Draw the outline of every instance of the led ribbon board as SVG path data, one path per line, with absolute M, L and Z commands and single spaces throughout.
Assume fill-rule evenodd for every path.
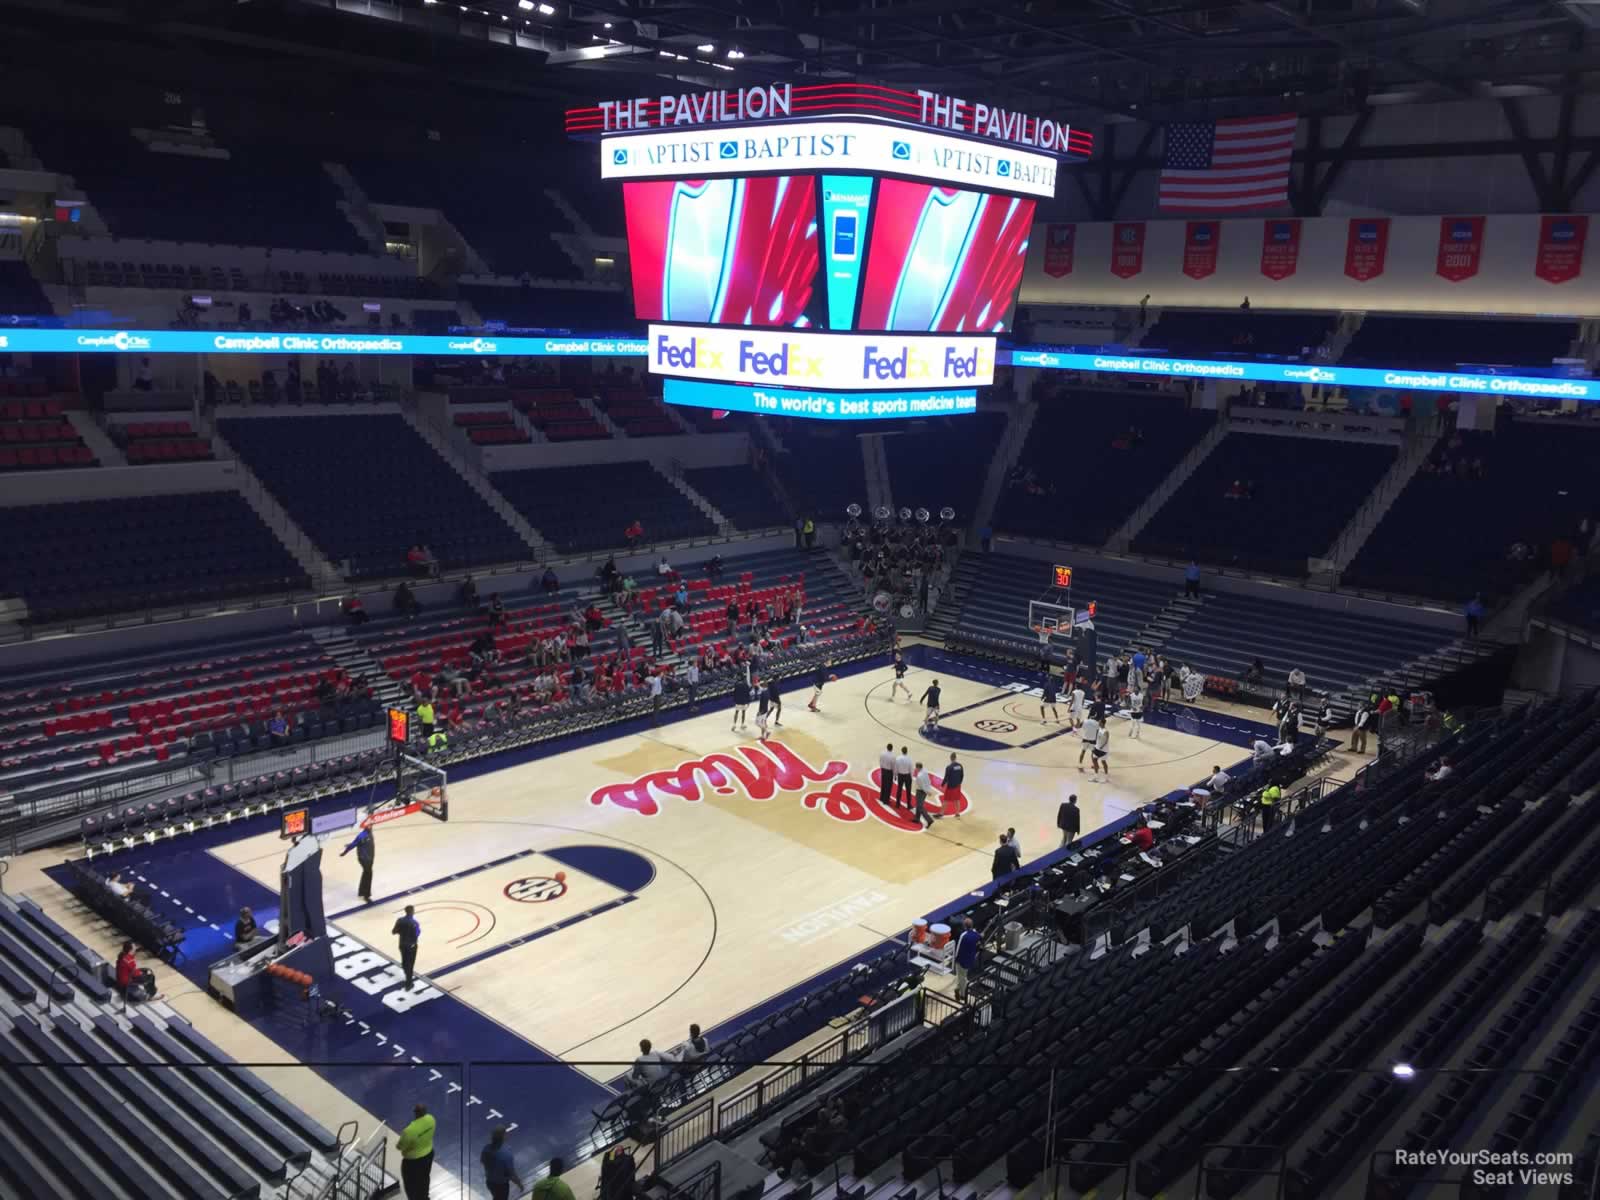
M 861 120 L 815 120 L 736 129 L 665 130 L 607 136 L 601 146 L 601 174 L 604 179 L 700 178 L 763 173 L 853 172 L 906 176 L 952 186 L 1049 198 L 1055 195 L 1057 160 L 1048 154 L 929 130 Z
M 715 382 L 808 389 L 897 391 L 988 386 L 992 383 L 996 347 L 995 338 L 893 333 L 847 334 L 653 324 L 649 326 L 649 372 Z
M 1336 386 L 1585 400 L 1600 400 L 1600 380 L 1554 376 L 1528 376 L 1416 370 L 1165 358 L 1015 348 L 1005 351 L 1002 360 L 1016 367 L 1093 371 L 1111 373 Z
M 976 388 L 899 392 L 852 392 L 764 387 L 669 378 L 664 380 L 664 401 L 670 404 L 719 410 L 832 420 L 867 420 L 966 414 L 976 412 L 977 396 Z
M 448 356 L 608 357 L 644 355 L 645 343 L 636 337 L 441 336 L 437 335 L 282 332 L 246 332 L 52 329 L 10 329 L 0 333 L 0 351 L 54 353 L 306 354 L 372 356 L 411 355 Z

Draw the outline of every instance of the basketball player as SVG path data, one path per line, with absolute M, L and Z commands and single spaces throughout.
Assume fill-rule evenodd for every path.
M 1095 748 L 1100 729 L 1098 720 L 1091 716 L 1080 722 L 1078 727 L 1081 734 L 1081 745 L 1078 763 L 1080 773 L 1083 769 L 1084 756 Z
M 964 780 L 964 766 L 958 761 L 956 753 L 952 752 L 943 776 L 943 790 L 944 808 L 948 811 L 953 809 L 955 817 L 959 820 L 964 798 L 962 787 Z
M 1102 723 L 1098 731 L 1091 754 L 1092 773 L 1098 774 L 1103 770 L 1106 778 L 1109 779 L 1109 766 L 1108 759 L 1110 735 L 1109 730 L 1109 723 Z
M 940 714 L 940 699 L 941 691 L 938 679 L 934 679 L 923 694 L 922 698 L 926 705 L 926 713 L 923 726 L 930 731 L 937 731 Z
M 1041 704 L 1041 723 L 1051 723 L 1046 718 L 1047 710 L 1056 723 L 1060 723 L 1057 707 L 1058 693 L 1058 684 L 1053 674 L 1047 671 L 1042 687 Z
M 912 699 L 912 693 L 908 685 L 904 681 L 908 668 L 901 653 L 897 650 L 894 655 L 893 669 L 894 675 L 894 681 L 891 691 L 891 701 L 895 700 L 899 692 L 904 691 L 908 700 Z
M 829 663 L 818 664 L 813 677 L 813 695 L 808 705 L 808 709 L 813 712 L 820 712 L 819 704 L 825 683 L 829 680 Z
M 1069 719 L 1074 729 L 1082 729 L 1084 722 L 1086 695 L 1080 680 L 1075 679 L 1069 707 Z
M 737 731 L 746 724 L 747 711 L 751 696 L 751 686 L 747 678 L 741 677 L 735 681 L 733 688 L 734 705 L 732 730 Z
M 765 694 L 772 707 L 772 724 L 776 727 L 781 727 L 782 700 L 781 695 L 781 676 L 775 675 L 767 682 Z
M 1129 697 L 1130 739 L 1139 740 L 1141 735 L 1146 699 L 1146 694 L 1142 689 L 1131 693 Z
M 768 726 L 770 717 L 771 699 L 770 691 L 767 687 L 756 684 L 756 700 L 757 706 L 756 723 L 758 730 L 759 741 L 767 741 L 769 734 Z

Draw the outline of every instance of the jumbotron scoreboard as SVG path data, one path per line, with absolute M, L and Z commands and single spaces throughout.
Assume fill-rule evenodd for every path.
M 568 135 L 599 141 L 601 177 L 623 187 L 635 315 L 648 323 L 647 368 L 662 377 L 666 402 L 724 410 L 851 420 L 976 411 L 977 389 L 993 382 L 997 335 L 1009 330 L 1037 201 L 1054 196 L 1059 167 L 1088 157 L 1091 135 L 1046 118 L 931 92 L 843 82 L 811 86 L 777 85 L 610 101 L 566 113 Z

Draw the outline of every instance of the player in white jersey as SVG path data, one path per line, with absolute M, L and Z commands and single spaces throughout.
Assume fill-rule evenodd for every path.
M 1080 729 L 1084 726 L 1086 694 L 1080 681 L 1075 681 L 1070 700 L 1069 713 L 1069 720 L 1074 728 Z

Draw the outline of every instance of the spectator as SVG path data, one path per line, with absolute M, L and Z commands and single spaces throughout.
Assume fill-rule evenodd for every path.
M 1226 787 L 1231 781 L 1231 777 L 1219 765 L 1213 765 L 1213 773 L 1207 781 L 1207 786 L 1213 798 L 1219 800 L 1223 797 Z
M 649 1088 L 654 1086 L 666 1077 L 668 1067 L 662 1054 L 655 1052 L 649 1039 L 642 1039 L 639 1044 L 641 1053 L 635 1059 L 627 1080 L 629 1086 L 637 1088 Z
M 1191 560 L 1185 569 L 1184 577 L 1185 581 L 1185 596 L 1189 598 L 1200 598 L 1200 582 L 1201 574 L 1197 562 Z
M 1303 697 L 1307 682 L 1307 677 L 1301 668 L 1297 667 L 1291 670 L 1287 678 L 1287 690 L 1290 697 L 1298 701 Z
M 121 873 L 117 871 L 106 882 L 107 889 L 121 899 L 140 904 L 146 903 L 148 899 L 148 893 L 135 887 L 133 883 L 123 880 Z
M 402 1179 L 406 1200 L 428 1200 L 431 1169 L 433 1164 L 436 1121 L 424 1104 L 419 1103 L 414 1106 L 414 1118 L 400 1133 L 396 1145 L 402 1157 Z
M 553 593 L 560 590 L 560 582 L 553 567 L 547 567 L 541 579 L 541 590 L 548 594 Z
M 1259 737 L 1254 740 L 1252 748 L 1252 764 L 1259 766 L 1271 761 L 1276 755 L 1275 747 L 1264 738 Z
M 291 730 L 289 721 L 285 712 L 280 709 L 270 720 L 268 724 L 268 730 L 274 746 L 281 746 L 286 744 L 289 740 Z
M 1444 757 L 1434 763 L 1426 777 L 1430 782 L 1441 782 L 1449 777 L 1454 772 L 1448 758 Z
M 636 518 L 625 528 L 625 540 L 630 548 L 639 543 L 644 535 L 644 528 L 640 519 Z
M 154 374 L 149 357 L 142 357 L 135 373 L 135 378 L 132 385 L 133 389 L 145 392 L 151 392 L 154 388 Z
M 709 579 L 717 579 L 721 577 L 724 571 L 723 557 L 719 554 L 714 556 L 706 563 L 706 573 Z
M 710 1042 L 703 1034 L 698 1024 L 691 1024 L 687 1039 L 677 1047 L 672 1057 L 678 1062 L 690 1067 L 694 1067 L 704 1060 L 710 1053 Z
M 1081 829 L 1081 814 L 1078 808 L 1078 797 L 1072 793 L 1058 808 L 1057 826 L 1061 833 L 1061 846 L 1066 847 L 1078 837 Z
M 1479 633 L 1480 625 L 1486 611 L 1480 594 L 1475 594 L 1463 608 L 1468 638 L 1476 639 Z
M 408 618 L 414 617 L 420 610 L 420 606 L 417 601 L 409 583 L 403 581 L 396 586 L 393 601 L 393 605 L 396 612 Z
M 960 1000 L 966 1000 L 969 977 L 977 964 L 981 938 L 974 926 L 972 918 L 966 916 L 963 920 L 962 931 L 958 938 L 955 953 L 956 997 Z
M 115 971 L 116 987 L 132 1002 L 141 1002 L 159 998 L 156 989 L 153 973 L 148 968 L 140 968 L 135 957 L 133 943 L 125 940 L 116 963 Z
M 470 609 L 477 607 L 479 599 L 478 589 L 473 577 L 469 575 L 460 585 L 458 589 L 458 599 L 462 607 Z
M 505 1145 L 507 1130 L 503 1127 L 497 1127 L 491 1133 L 490 1140 L 480 1153 L 480 1160 L 484 1170 L 487 1189 L 492 1200 L 509 1200 L 513 1184 L 520 1193 L 523 1185 L 516 1171 L 513 1157 Z
M 564 1160 L 558 1156 L 551 1158 L 548 1175 L 535 1184 L 530 1194 L 530 1200 L 575 1200 L 570 1186 L 561 1177 L 565 1169 Z
M 1259 686 L 1264 683 L 1266 670 L 1262 658 L 1258 657 L 1252 661 L 1243 678 L 1245 684 L 1251 686 Z
M 236 948 L 241 948 L 253 942 L 259 935 L 258 927 L 250 907 L 242 907 L 234 927 L 234 943 Z
M 353 626 L 363 625 L 370 619 L 364 608 L 364 604 L 359 595 L 351 594 L 342 601 L 341 608 L 349 624 Z
M 1149 851 L 1153 846 L 1154 840 L 1153 832 L 1149 827 L 1143 813 L 1135 817 L 1134 825 L 1127 836 L 1130 843 L 1138 854 Z

